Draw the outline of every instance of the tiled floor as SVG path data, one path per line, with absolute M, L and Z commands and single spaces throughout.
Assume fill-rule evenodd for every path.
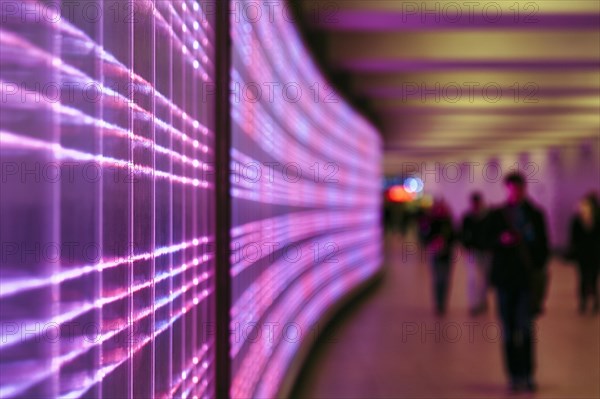
M 488 314 L 475 318 L 468 317 L 466 299 L 466 273 L 462 259 L 456 260 L 448 313 L 442 320 L 433 316 L 428 267 L 419 254 L 414 254 L 414 240 L 403 243 L 398 235 L 386 240 L 386 274 L 378 288 L 343 313 L 327 331 L 327 339 L 321 340 L 306 365 L 293 394 L 293 398 L 432 398 L 493 398 L 516 397 L 508 394 L 502 366 L 498 324 L 494 307 Z M 589 314 L 581 317 L 576 311 L 576 275 L 573 267 L 554 258 L 550 264 L 551 278 L 546 314 L 537 322 L 537 376 L 539 391 L 535 394 L 521 394 L 517 396 L 554 399 L 600 398 L 600 317 Z

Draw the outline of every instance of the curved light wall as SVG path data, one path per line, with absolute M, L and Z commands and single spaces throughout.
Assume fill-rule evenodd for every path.
M 231 9 L 233 54 L 230 90 L 232 113 L 231 190 L 233 213 L 231 274 L 232 278 L 231 341 L 232 374 L 231 397 L 236 398 L 269 398 L 278 395 L 287 371 L 301 347 L 315 338 L 319 328 L 318 321 L 330 307 L 356 286 L 375 274 L 380 266 L 379 193 L 380 177 L 380 141 L 375 129 L 336 95 L 316 67 L 301 40 L 285 3 L 274 2 L 270 10 L 252 1 L 233 1 Z
M 374 128 L 334 94 L 313 63 L 282 3 L 277 3 L 272 19 L 266 7 L 264 17 L 248 21 L 254 2 L 231 2 L 232 67 L 230 87 L 218 87 L 215 63 L 225 54 L 218 46 L 216 9 L 225 3 L 187 0 L 137 0 L 0 1 L 0 212 L 0 398 L 215 398 L 229 386 L 232 398 L 276 397 L 297 354 L 319 331 L 318 321 L 337 301 L 376 273 L 380 265 L 379 194 L 380 140 Z M 222 180 L 216 181 L 217 147 L 226 131 L 215 130 L 231 117 L 231 210 L 216 201 Z M 233 216 L 230 241 L 214 238 L 223 231 L 215 219 L 224 212 Z M 230 90 L 232 115 L 217 115 L 217 98 Z M 224 301 L 222 282 L 223 272 L 230 272 L 231 301 Z M 231 246 L 231 260 L 222 260 L 222 244 Z M 231 336 L 215 333 L 230 321 Z M 229 343 L 229 356 L 222 343 Z

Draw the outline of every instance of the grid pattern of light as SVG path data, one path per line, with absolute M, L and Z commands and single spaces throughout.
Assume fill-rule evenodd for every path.
M 232 240 L 231 273 L 232 277 L 231 342 L 232 375 L 231 396 L 235 398 L 271 398 L 277 395 L 291 362 L 302 344 L 316 336 L 319 318 L 347 292 L 376 273 L 380 265 L 379 191 L 380 173 L 380 142 L 375 130 L 333 93 L 311 61 L 283 3 L 273 2 L 269 8 L 257 2 L 233 0 L 232 8 L 233 65 L 230 92 L 232 108 Z
M 191 397 L 214 397 L 214 211 L 213 188 L 214 96 L 206 95 L 214 80 L 214 17 L 196 1 L 135 0 L 33 1 L 2 1 L 0 5 L 0 96 L 0 155 L 2 164 L 0 298 L 1 330 L 0 355 L 0 398 L 101 397 L 112 398 Z

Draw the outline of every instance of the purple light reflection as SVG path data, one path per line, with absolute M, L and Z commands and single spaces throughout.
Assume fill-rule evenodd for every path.
M 233 398 L 278 397 L 287 372 L 300 348 L 315 336 L 310 332 L 326 311 L 349 291 L 375 274 L 380 266 L 379 198 L 376 194 L 380 178 L 380 141 L 375 129 L 332 92 L 313 64 L 294 27 L 277 12 L 273 19 L 260 18 L 253 22 L 243 18 L 233 22 L 232 114 L 233 119 L 232 180 L 233 223 L 232 234 L 232 268 L 231 351 L 233 379 L 230 394 Z M 297 340 L 286 336 L 286 327 L 302 330 Z M 251 97 L 245 90 L 252 87 L 265 89 L 261 96 Z M 234 1 L 233 9 L 245 9 L 252 2 Z M 273 89 L 268 95 L 265 86 L 274 82 Z

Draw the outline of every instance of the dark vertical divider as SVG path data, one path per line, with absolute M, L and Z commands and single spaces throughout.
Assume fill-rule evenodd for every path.
M 231 130 L 229 90 L 231 61 L 231 45 L 229 11 L 229 1 L 217 1 L 216 36 L 216 114 L 215 155 L 216 159 L 215 172 L 215 200 L 217 205 L 216 210 L 216 335 L 216 398 L 228 398 L 231 378 L 229 327 L 230 321 L 231 293 L 230 262 L 230 243 L 231 209 L 229 168 L 230 162 Z

